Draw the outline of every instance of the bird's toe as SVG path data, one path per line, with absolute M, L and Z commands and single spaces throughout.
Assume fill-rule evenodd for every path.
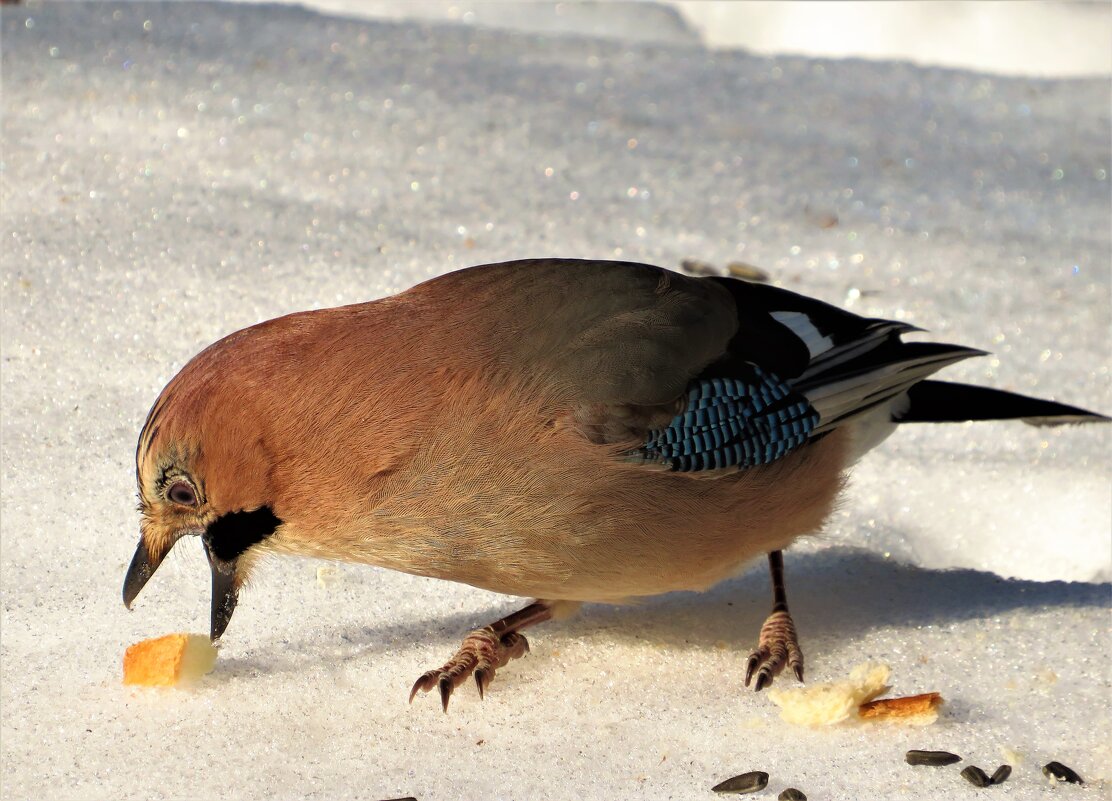
M 745 682 L 746 687 L 752 686 L 758 692 L 770 685 L 785 667 L 789 667 L 799 681 L 803 681 L 804 667 L 803 655 L 799 646 L 794 624 L 789 613 L 785 610 L 778 610 L 768 617 L 761 630 L 757 649 L 750 654 L 746 663 Z
M 428 671 L 418 678 L 411 690 L 409 698 L 410 703 L 418 692 L 428 692 L 434 687 L 438 688 L 444 710 L 446 711 L 453 691 L 470 676 L 474 678 L 480 698 L 484 697 L 486 689 L 495 677 L 497 669 L 506 665 L 509 661 L 525 654 L 528 650 L 528 643 L 525 637 L 519 633 L 510 631 L 500 637 L 492 628 L 488 627 L 471 632 L 454 655 L 442 668 Z

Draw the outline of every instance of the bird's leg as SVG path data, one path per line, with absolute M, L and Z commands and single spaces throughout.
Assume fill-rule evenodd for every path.
M 457 652 L 443 667 L 426 672 L 414 683 L 409 697 L 410 703 L 418 692 L 438 687 L 445 712 L 453 690 L 473 675 L 481 698 L 495 675 L 496 669 L 504 666 L 511 660 L 522 656 L 530 649 L 526 639 L 519 630 L 548 620 L 553 617 L 553 603 L 539 600 L 526 607 L 485 627 L 471 632 L 464 640 Z
M 750 654 L 746 667 L 745 686 L 749 686 L 756 675 L 755 691 L 759 691 L 770 684 L 786 665 L 791 668 L 799 681 L 803 681 L 803 656 L 798 644 L 794 623 L 789 612 L 786 597 L 782 552 L 778 550 L 770 552 L 768 557 L 773 591 L 773 610 L 761 628 L 757 649 Z

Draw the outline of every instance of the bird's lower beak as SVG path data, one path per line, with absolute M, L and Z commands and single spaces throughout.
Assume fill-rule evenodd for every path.
M 229 623 L 238 601 L 238 591 L 235 561 L 224 561 L 215 556 L 207 541 L 205 547 L 212 574 L 212 591 L 210 625 L 210 638 L 214 643 L 222 636 Z
M 217 641 L 227 627 L 238 601 L 238 590 L 236 561 L 224 561 L 214 555 L 208 543 L 203 542 L 212 573 L 212 592 L 210 626 L 210 639 Z M 165 558 L 165 553 L 155 556 L 149 551 L 145 541 L 141 537 L 126 575 L 123 588 L 123 601 L 129 610 L 135 599 Z

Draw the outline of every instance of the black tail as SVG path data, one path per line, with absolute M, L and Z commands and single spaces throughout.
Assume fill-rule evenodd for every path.
M 955 383 L 925 380 L 914 385 L 907 392 L 911 404 L 906 411 L 894 417 L 893 421 L 899 423 L 924 423 L 1019 419 L 1026 423 L 1037 426 L 1095 422 L 1107 422 L 1112 418 L 1060 403 L 1033 398 L 1009 392 L 984 387 Z

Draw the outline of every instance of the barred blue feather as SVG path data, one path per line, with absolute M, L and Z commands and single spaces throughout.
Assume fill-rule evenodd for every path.
M 698 380 L 689 387 L 684 411 L 676 416 L 667 427 L 651 431 L 639 454 L 645 460 L 669 465 L 676 471 L 714 470 L 732 467 L 745 468 L 771 463 L 802 445 L 819 422 L 819 415 L 803 397 L 794 393 L 786 382 L 754 365 L 749 365 L 748 375 L 740 377 L 720 377 Z

